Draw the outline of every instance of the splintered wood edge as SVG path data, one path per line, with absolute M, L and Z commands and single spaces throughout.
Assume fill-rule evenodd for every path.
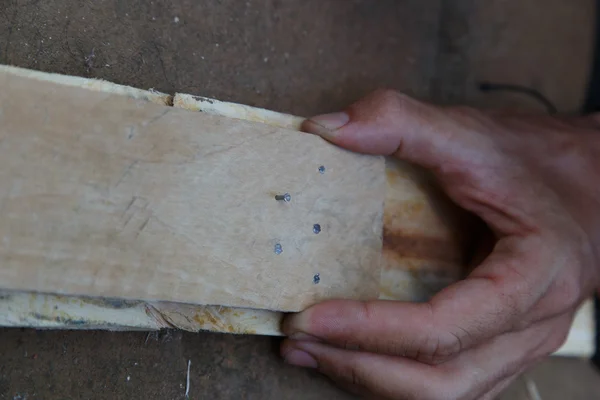
M 300 131 L 304 118 L 288 114 L 279 113 L 269 110 L 253 107 L 241 104 L 225 102 L 205 97 L 186 94 L 176 93 L 173 99 L 173 107 L 202 112 L 208 114 L 255 122 L 258 122 L 281 128 Z
M 173 303 L 96 299 L 17 292 L 0 292 L 0 326 L 64 329 L 154 330 L 166 328 L 173 328 L 191 331 L 205 330 L 238 334 L 281 335 L 279 327 L 283 314 L 279 312 L 216 306 L 201 306 Z M 263 123 L 286 129 L 299 130 L 304 118 L 240 104 L 225 102 L 204 97 L 178 93 L 173 96 L 151 90 L 147 91 L 99 80 L 53 74 L 0 65 L 0 70 L 16 75 L 76 87 L 116 94 L 164 105 L 233 118 Z M 587 357 L 593 354 L 595 345 L 594 306 L 592 301 L 588 301 L 579 310 L 566 342 L 554 355 Z M 381 297 L 390 298 L 389 294 Z

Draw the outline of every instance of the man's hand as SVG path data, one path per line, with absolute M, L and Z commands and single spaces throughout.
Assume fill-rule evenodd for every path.
M 344 112 L 316 117 L 305 122 L 304 129 L 342 147 L 364 153 L 395 156 L 431 170 L 443 189 L 455 203 L 477 216 L 489 227 L 494 239 L 493 248 L 467 278 L 445 289 L 427 303 L 330 301 L 312 307 L 285 320 L 283 330 L 290 337 L 282 343 L 281 354 L 288 363 L 317 369 L 352 391 L 389 398 L 412 399 L 491 399 L 532 363 L 556 350 L 564 342 L 577 307 L 600 285 L 600 135 L 594 118 L 563 119 L 493 115 L 466 108 L 443 108 L 427 105 L 392 91 L 380 91 L 353 105 Z

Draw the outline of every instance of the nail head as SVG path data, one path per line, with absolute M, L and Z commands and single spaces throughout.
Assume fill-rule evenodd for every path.
M 313 227 L 313 231 L 315 234 L 319 234 L 321 232 L 321 228 L 320 224 L 314 224 Z
M 288 193 L 286 193 L 282 195 L 276 195 L 275 198 L 277 201 L 281 201 L 290 202 L 291 200 L 291 195 Z
M 325 166 L 321 165 L 318 169 L 318 170 L 320 174 L 324 174 L 326 170 Z
M 278 255 L 282 254 L 283 250 L 281 244 L 277 243 L 274 247 L 274 253 Z

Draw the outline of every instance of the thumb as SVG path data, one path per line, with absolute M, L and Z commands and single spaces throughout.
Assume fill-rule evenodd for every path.
M 489 158 L 482 158 L 484 153 L 481 148 L 487 144 L 476 132 L 481 131 L 483 122 L 478 118 L 479 112 L 466 108 L 443 108 L 424 103 L 392 90 L 379 90 L 355 103 L 343 111 L 314 117 L 304 121 L 303 128 L 306 132 L 316 134 L 333 143 L 346 149 L 367 154 L 392 155 L 429 169 L 443 169 L 441 165 L 470 163 L 489 161 Z
M 543 185 L 531 176 L 518 161 L 513 160 L 502 144 L 503 131 L 496 120 L 479 111 L 464 107 L 441 107 L 424 103 L 392 90 L 380 90 L 355 103 L 342 112 L 313 117 L 304 122 L 303 129 L 346 149 L 362 153 L 394 156 L 429 170 L 435 175 L 448 196 L 458 205 L 482 218 L 495 232 L 504 234 L 531 230 L 535 225 L 534 216 L 541 216 L 538 198 L 549 198 Z

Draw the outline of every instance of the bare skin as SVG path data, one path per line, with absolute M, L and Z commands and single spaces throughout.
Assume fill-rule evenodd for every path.
M 594 117 L 562 119 L 547 117 L 492 114 L 466 108 L 442 108 L 422 103 L 393 91 L 379 91 L 351 106 L 343 112 L 315 117 L 305 122 L 304 129 L 342 147 L 359 152 L 394 156 L 432 170 L 441 186 L 455 203 L 480 218 L 491 230 L 494 245 L 468 277 L 442 291 L 427 303 L 331 301 L 320 304 L 286 318 L 283 328 L 288 337 L 282 344 L 281 353 L 287 363 L 317 369 L 351 391 L 379 398 L 412 399 L 492 399 L 523 371 L 558 348 L 565 339 L 577 307 L 600 286 L 600 124 Z

